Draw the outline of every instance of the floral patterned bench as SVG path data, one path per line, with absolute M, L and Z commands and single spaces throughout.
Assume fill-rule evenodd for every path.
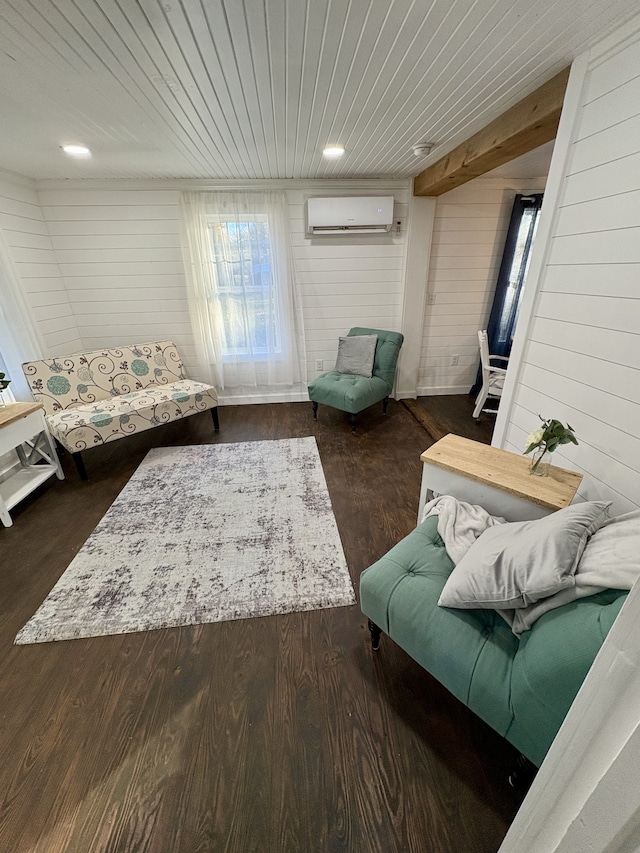
M 82 478 L 88 479 L 80 451 L 210 409 L 215 429 L 219 429 L 217 392 L 214 387 L 187 378 L 175 344 L 170 341 L 161 341 L 24 363 L 23 369 L 35 400 L 43 404 L 50 432 L 59 443 L 72 454 Z

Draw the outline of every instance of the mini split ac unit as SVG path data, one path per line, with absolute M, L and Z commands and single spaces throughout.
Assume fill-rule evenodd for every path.
M 309 198 L 307 202 L 307 235 L 330 235 L 389 232 L 393 221 L 393 196 L 386 197 L 351 197 Z

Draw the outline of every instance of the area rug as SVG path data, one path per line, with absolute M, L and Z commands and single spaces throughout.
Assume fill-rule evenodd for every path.
M 355 598 L 314 437 L 295 439 L 152 449 L 31 620 L 19 632 L 14 642 L 21 644 L 134 632 L 355 604 Z

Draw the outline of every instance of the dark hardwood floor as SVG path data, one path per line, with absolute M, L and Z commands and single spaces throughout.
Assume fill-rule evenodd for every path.
M 68 456 L 64 459 L 66 481 L 51 480 L 13 511 L 14 527 L 0 530 L 0 850 L 4 853 L 138 853 L 217 853 L 345 851 L 352 853 L 492 853 L 497 850 L 522 797 L 508 786 L 507 775 L 516 754 L 509 745 L 466 709 L 385 636 L 378 654 L 371 653 L 365 619 L 357 606 L 143 633 L 14 647 L 15 633 L 32 615 L 151 447 L 195 443 L 235 442 L 315 435 L 349 566 L 357 590 L 359 574 L 415 526 L 421 470 L 418 455 L 433 442 L 407 408 L 392 400 L 386 417 L 375 407 L 362 414 L 354 436 L 345 414 L 322 406 L 314 424 L 309 403 L 221 408 L 221 432 L 214 434 L 208 413 L 165 426 L 86 453 L 90 483 L 81 483 Z M 455 398 L 438 398 L 456 424 Z
M 495 421 L 495 415 L 483 412 L 476 421 L 472 416 L 475 403 L 474 398 L 467 395 L 442 395 L 421 397 L 414 401 L 402 401 L 410 410 L 428 432 L 432 439 L 436 440 L 445 434 L 452 432 L 467 438 L 487 444 L 491 443 Z

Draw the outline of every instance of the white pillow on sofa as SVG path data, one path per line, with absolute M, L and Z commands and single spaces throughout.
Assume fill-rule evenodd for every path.
M 608 589 L 619 589 L 630 590 L 640 576 L 640 509 L 609 519 L 589 538 L 574 575 L 575 585 L 565 589 L 548 599 L 539 601 L 526 608 L 514 609 L 512 629 L 518 635 L 529 629 L 539 617 L 549 610 Z
M 481 534 L 452 572 L 443 589 L 438 603 L 442 606 L 465 609 L 508 609 L 525 607 L 538 600 L 575 584 L 574 573 L 589 537 L 606 521 L 609 502 L 594 501 L 575 504 L 538 520 L 508 523 L 491 527 Z

